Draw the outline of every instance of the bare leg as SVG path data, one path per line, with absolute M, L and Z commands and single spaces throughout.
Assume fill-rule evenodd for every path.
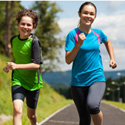
M 31 125 L 36 125 L 37 121 L 36 109 L 32 109 L 28 107 L 27 108 L 27 113 L 29 120 L 30 118 Z
M 91 115 L 91 116 L 93 120 L 94 124 L 95 125 L 103 125 L 103 115 L 101 111 L 97 114 L 93 115 Z
M 13 113 L 13 125 L 22 125 L 22 121 L 21 120 L 22 116 L 22 112 L 23 102 L 22 100 L 14 100 L 13 103 L 13 108 L 14 106 Z

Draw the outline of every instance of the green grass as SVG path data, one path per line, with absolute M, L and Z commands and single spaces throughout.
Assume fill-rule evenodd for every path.
M 121 103 L 112 101 L 103 101 L 101 102 L 106 103 L 112 105 L 113 105 L 123 110 L 125 110 L 125 103 Z
M 38 122 L 40 122 L 53 113 L 64 106 L 72 103 L 72 100 L 66 100 L 64 97 L 60 95 L 51 88 L 48 84 L 44 82 L 44 87 L 41 89 L 38 103 L 37 110 Z M 11 115 L 13 114 L 13 108 L 11 98 L 11 72 L 8 73 L 4 73 L 3 71 L 3 67 L 6 66 L 6 62 L 12 60 L 9 58 L 7 58 L 1 55 L 0 56 L 0 96 L 1 100 L 0 105 L 0 114 Z M 22 123 L 24 125 L 29 125 L 30 123 L 27 117 L 27 112 L 26 103 L 24 102 L 23 110 Z M 12 125 L 12 119 L 8 121 L 3 125 Z
M 10 61 L 10 59 L 5 57 L 1 55 L 0 56 L 0 99 L 1 97 L 0 108 L 1 108 L 0 113 L 0 114 L 4 113 L 2 114 L 8 114 L 6 115 L 12 114 L 12 111 L 10 110 L 8 110 L 8 108 L 10 109 L 12 106 L 11 99 L 11 95 L 10 91 L 11 87 L 11 72 L 7 73 L 6 74 L 3 70 L 3 67 L 7 66 L 6 65 L 6 61 Z
M 48 94 L 45 94 L 46 89 L 45 91 L 45 89 L 41 89 L 41 91 L 38 103 L 37 110 L 38 122 L 40 122 L 49 116 L 53 113 L 66 105 L 71 104 L 72 102 L 72 100 L 67 100 L 63 97 L 59 95 L 55 91 L 50 88 Z M 22 121 L 23 123 L 21 124 L 25 125 L 29 125 L 30 123 L 27 117 L 26 107 L 26 103 L 24 103 L 23 112 Z M 12 120 L 10 120 L 3 125 L 12 125 Z M 49 88 L 50 87 L 46 84 L 45 86 Z

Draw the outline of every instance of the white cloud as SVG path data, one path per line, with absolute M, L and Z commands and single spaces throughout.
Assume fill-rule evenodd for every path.
M 108 11 L 115 10 L 120 6 L 120 5 L 125 3 L 124 1 L 108 1 L 107 5 L 107 9 Z
M 125 39 L 125 34 L 124 36 L 125 30 L 125 22 L 124 24 L 125 16 L 123 15 L 118 15 L 120 14 L 109 16 L 102 14 L 104 15 L 100 15 L 95 22 L 93 26 L 98 28 L 102 29 L 104 33 L 108 36 L 110 40 L 116 42 L 116 41 L 123 42 Z
M 80 21 L 76 18 L 64 18 L 66 19 L 62 19 L 58 21 L 59 27 L 60 27 L 62 31 L 61 35 L 62 37 L 66 36 L 69 32 L 70 31 L 75 28 L 76 28 L 79 22 Z
M 117 68 L 114 70 L 121 70 L 125 69 L 125 56 L 124 52 L 125 54 L 125 49 L 116 49 L 114 50 L 115 54 L 115 57 L 117 65 Z M 112 69 L 109 67 L 109 58 L 108 54 L 106 55 L 102 54 L 102 58 L 103 62 L 104 70 L 108 70 L 107 71 Z

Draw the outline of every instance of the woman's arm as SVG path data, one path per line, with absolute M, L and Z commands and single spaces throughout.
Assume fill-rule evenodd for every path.
M 75 58 L 79 50 L 80 46 L 76 45 L 71 51 L 66 51 L 66 54 L 65 59 L 67 64 L 70 64 Z
M 75 58 L 80 48 L 83 43 L 83 42 L 86 38 L 84 34 L 85 33 L 83 33 L 79 35 L 79 39 L 74 48 L 70 51 L 66 51 L 65 59 L 67 64 L 70 64 Z
M 117 65 L 115 61 L 114 52 L 113 46 L 112 45 L 109 39 L 107 39 L 106 43 L 105 41 L 105 46 L 109 55 L 110 59 L 110 65 L 109 63 L 110 67 L 114 68 L 113 69 L 117 67 Z

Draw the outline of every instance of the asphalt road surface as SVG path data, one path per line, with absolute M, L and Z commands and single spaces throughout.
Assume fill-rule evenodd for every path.
M 79 121 L 78 114 L 76 108 L 74 104 L 73 104 L 71 105 L 70 105 L 65 108 L 57 113 L 56 113 L 47 120 L 45 120 L 38 125 L 79 125 Z M 116 108 L 104 103 L 101 104 L 101 109 L 103 113 L 103 119 L 104 117 L 103 124 L 104 125 L 125 125 L 125 112 L 120 110 L 121 109 Z M 91 124 L 93 125 L 93 123 Z

